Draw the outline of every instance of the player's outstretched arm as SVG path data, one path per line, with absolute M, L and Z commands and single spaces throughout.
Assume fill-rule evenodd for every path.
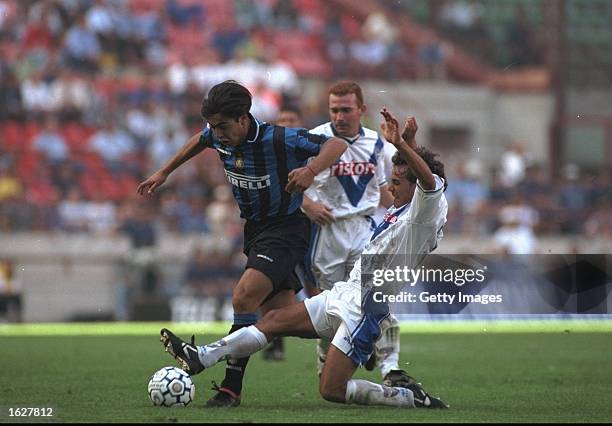
M 137 186 L 137 194 L 143 195 L 146 193 L 151 194 L 166 181 L 167 177 L 177 168 L 185 162 L 202 151 L 206 147 L 202 144 L 198 142 L 203 133 L 199 132 L 197 134 L 193 135 L 183 147 L 159 170 Z
M 298 168 L 291 171 L 288 176 L 288 183 L 285 190 L 288 192 L 302 192 L 308 188 L 312 183 L 316 175 L 329 167 L 336 162 L 348 147 L 347 142 L 339 138 L 334 137 L 327 140 L 323 145 L 319 154 L 310 162 L 304 167 Z
M 381 123 L 381 127 L 384 137 L 397 148 L 403 159 L 407 161 L 408 165 L 417 177 L 421 186 L 425 190 L 433 190 L 436 186 L 433 174 L 427 164 L 409 144 L 400 137 L 399 130 L 399 125 L 397 120 L 385 107 L 381 112 L 385 121 Z M 418 127 L 414 117 L 410 117 L 407 121 L 403 134 L 407 134 L 413 142 Z M 408 134 L 405 130 L 408 129 Z M 413 143 L 416 147 L 416 142 Z

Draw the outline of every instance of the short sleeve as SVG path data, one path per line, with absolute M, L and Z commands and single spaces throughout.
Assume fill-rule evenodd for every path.
M 331 137 L 324 135 L 313 134 L 304 129 L 295 129 L 295 137 L 291 137 L 287 138 L 290 144 L 292 144 L 295 152 L 296 157 L 300 162 L 319 154 L 322 144 L 326 142 Z
M 422 188 L 418 179 L 410 210 L 409 221 L 413 223 L 419 223 L 423 224 L 432 222 L 436 222 L 441 213 L 446 209 L 443 206 L 446 202 L 443 196 L 444 188 L 444 179 L 435 174 L 433 174 L 436 184 L 435 189 L 426 191 L 422 189 Z

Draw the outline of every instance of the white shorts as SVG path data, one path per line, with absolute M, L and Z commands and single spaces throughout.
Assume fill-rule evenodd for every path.
M 317 287 L 327 290 L 331 289 L 336 282 L 347 280 L 349 273 L 373 233 L 372 220 L 364 216 L 354 216 L 346 219 L 340 219 L 329 225 L 321 227 L 315 226 L 313 230 L 305 269 L 310 269 Z
M 356 364 L 361 365 L 365 364 L 374 350 L 374 345 L 381 333 L 380 324 L 389 314 L 389 307 L 385 304 L 374 304 L 366 302 L 366 309 L 362 311 L 361 304 L 361 289 L 352 284 L 342 281 L 335 284 L 331 290 L 326 290 L 318 295 L 303 301 L 315 330 L 319 336 L 331 339 L 331 343 L 342 352 L 351 358 Z

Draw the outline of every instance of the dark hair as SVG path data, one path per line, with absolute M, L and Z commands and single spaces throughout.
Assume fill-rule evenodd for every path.
M 252 103 L 252 95 L 244 86 L 233 80 L 228 80 L 212 87 L 208 93 L 208 95 L 202 102 L 201 113 L 202 117 L 207 118 L 216 114 L 221 114 L 225 116 L 230 117 L 236 120 L 242 116 L 249 113 Z
M 415 150 L 420 157 L 425 161 L 433 174 L 435 174 L 444 179 L 444 190 L 446 190 L 448 183 L 444 169 L 444 164 L 435 158 L 439 155 L 422 146 L 418 146 Z M 393 155 L 392 161 L 393 165 L 408 165 L 407 161 L 402 157 L 398 151 Z M 410 182 L 416 183 L 417 177 L 408 166 L 405 176 Z
M 342 81 L 337 83 L 336 83 L 330 87 L 329 92 L 330 95 L 342 96 L 347 95 L 353 93 L 356 95 L 357 101 L 358 106 L 361 107 L 364 103 L 363 93 L 361 87 L 357 83 L 349 81 Z

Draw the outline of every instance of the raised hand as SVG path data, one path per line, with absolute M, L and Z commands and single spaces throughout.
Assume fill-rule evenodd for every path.
M 403 140 L 414 148 L 416 147 L 415 136 L 418 128 L 415 117 L 410 117 L 406 119 L 406 121 L 401 136 Z
M 399 133 L 399 124 L 397 120 L 387 109 L 388 108 L 383 108 L 380 113 L 383 117 L 385 121 L 381 124 L 381 128 L 384 138 L 393 145 L 397 145 L 401 143 L 401 139 Z

